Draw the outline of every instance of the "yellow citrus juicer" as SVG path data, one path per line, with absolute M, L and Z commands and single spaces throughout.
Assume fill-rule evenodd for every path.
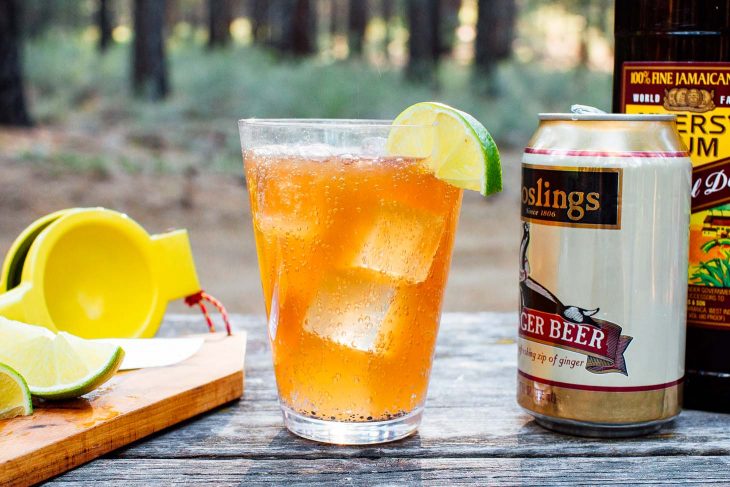
M 200 288 L 187 233 L 184 229 L 151 236 L 137 223 L 126 215 L 103 208 L 78 208 L 63 210 L 43 217 L 26 228 L 12 245 L 5 259 L 0 277 L 0 316 L 15 320 L 44 326 L 53 331 L 65 331 L 84 338 L 128 337 L 133 338 L 154 336 L 160 324 L 168 302 L 183 297 L 189 305 L 200 305 L 208 321 L 212 325 L 202 299 L 210 299 Z
M 62 215 L 79 210 L 71 208 L 58 211 L 41 217 L 25 228 L 15 240 L 8 251 L 4 260 L 0 277 L 0 293 L 4 293 L 9 290 L 20 284 L 23 265 L 31 245 L 40 232 Z

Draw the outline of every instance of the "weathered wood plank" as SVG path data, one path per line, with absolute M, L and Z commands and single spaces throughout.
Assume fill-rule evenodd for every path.
M 643 457 L 609 458 L 573 458 L 563 461 L 541 458 L 450 458 L 442 459 L 397 457 L 381 459 L 321 460 L 314 462 L 304 459 L 270 460 L 228 459 L 101 459 L 54 479 L 49 485 L 95 486 L 101 481 L 103 485 L 128 487 L 154 485 L 159 486 L 185 484 L 225 486 L 244 485 L 399 485 L 417 486 L 422 485 L 575 485 L 596 484 L 600 485 L 695 484 L 703 485 L 725 483 L 730 480 L 730 457 L 660 457 L 649 460 Z
M 246 362 L 246 392 L 243 400 L 171 429 L 53 479 L 51 485 L 89 485 L 96 484 L 133 486 L 186 484 L 223 485 L 479 485 L 512 484 L 570 485 L 583 484 L 705 484 L 730 482 L 730 441 L 727 434 L 728 416 L 691 411 L 683 414 L 674 426 L 650 437 L 628 440 L 600 441 L 553 434 L 538 427 L 515 405 L 516 325 L 515 314 L 445 314 L 438 342 L 428 402 L 421 432 L 401 442 L 371 447 L 345 447 L 319 444 L 294 437 L 282 427 L 263 318 L 234 316 L 234 325 L 249 332 Z M 199 317 L 171 316 L 162 328 L 163 334 L 174 335 L 201 330 Z
M 535 425 L 529 416 L 520 411 L 515 402 L 516 332 L 516 314 L 456 314 L 444 314 L 437 347 L 430 391 L 423 424 L 418 435 L 400 442 L 373 447 L 359 448 L 322 445 L 297 438 L 284 430 L 278 408 L 274 380 L 263 318 L 234 316 L 234 325 L 248 331 L 249 339 L 246 361 L 247 389 L 243 401 L 118 452 L 120 458 L 185 458 L 230 457 L 255 459 L 298 458 L 373 458 L 378 457 L 451 458 L 476 456 L 513 458 L 587 456 L 730 455 L 730 416 L 693 411 L 684 412 L 674 426 L 665 428 L 657 434 L 644 438 L 608 441 L 577 438 L 551 433 Z M 176 316 L 168 319 L 162 330 L 165 334 L 199 331 L 200 319 Z

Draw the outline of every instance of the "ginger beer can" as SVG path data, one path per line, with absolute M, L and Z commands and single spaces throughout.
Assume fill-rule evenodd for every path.
M 684 365 L 689 222 L 691 185 L 691 161 L 677 133 L 675 115 L 571 114 L 540 114 L 540 125 L 524 151 L 521 189 L 520 308 L 518 340 L 518 403 L 544 427 L 570 434 L 603 437 L 633 436 L 654 431 L 680 413 Z

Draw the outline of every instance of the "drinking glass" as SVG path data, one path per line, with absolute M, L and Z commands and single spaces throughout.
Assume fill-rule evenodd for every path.
M 250 120 L 239 120 L 241 142 L 279 399 L 286 427 L 296 435 L 323 442 L 343 444 L 368 444 L 396 440 L 415 432 L 421 422 L 462 194 L 461 190 L 435 178 L 427 166 L 432 126 L 394 126 L 388 121 L 348 120 Z M 394 129 L 398 131 L 397 143 L 387 139 Z

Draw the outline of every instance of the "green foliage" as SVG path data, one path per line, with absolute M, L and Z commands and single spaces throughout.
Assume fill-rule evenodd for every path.
M 100 178 L 105 178 L 109 176 L 109 162 L 103 155 L 93 155 L 77 152 L 72 152 L 64 150 L 54 153 L 47 153 L 43 151 L 34 150 L 30 150 L 21 153 L 19 158 L 30 163 L 36 164 L 48 171 L 52 173 L 58 173 L 60 169 L 74 173 L 80 173 L 93 174 Z
M 705 253 L 709 252 L 712 249 L 718 246 L 725 247 L 730 246 L 730 239 L 724 238 L 714 239 L 707 242 L 701 246 L 701 250 Z
M 77 36 L 61 32 L 57 32 L 26 43 L 25 55 L 23 69 L 29 85 L 34 119 L 42 123 L 62 122 L 70 115 L 76 112 L 85 111 L 93 112 L 94 104 L 101 98 L 108 99 L 115 96 L 126 96 L 127 68 L 129 57 L 120 46 L 101 57 L 92 43 L 83 41 Z
M 22 16 L 22 32 L 29 37 L 39 37 L 51 30 L 59 30 L 80 28 L 88 24 L 92 17 L 96 7 L 96 1 L 90 0 L 23 0 L 20 4 Z
M 609 107 L 611 91 L 610 75 L 585 71 L 567 72 L 547 71 L 536 66 L 512 62 L 500 65 L 496 80 L 498 96 L 489 98 L 475 94 L 469 68 L 448 62 L 440 66 L 439 89 L 407 82 L 399 69 L 376 67 L 361 61 L 326 63 L 317 58 L 299 60 L 281 59 L 262 49 L 238 47 L 212 52 L 189 39 L 170 43 L 169 60 L 172 95 L 163 103 L 143 103 L 131 98 L 129 84 L 130 45 L 116 45 L 104 55 L 98 54 L 93 43 L 78 36 L 50 34 L 26 43 L 25 64 L 31 98 L 31 109 L 36 120 L 42 123 L 69 126 L 95 132 L 119 130 L 132 134 L 142 133 L 161 140 L 162 156 L 152 147 L 150 165 L 161 166 L 152 159 L 166 156 L 166 152 L 193 153 L 196 164 L 215 170 L 240 170 L 240 149 L 235 120 L 249 117 L 392 118 L 408 105 L 422 100 L 439 100 L 471 113 L 488 127 L 499 145 L 523 147 L 537 124 L 537 113 L 543 111 L 566 111 L 572 103 L 592 104 L 604 109 Z M 165 160 L 163 166 L 173 170 L 189 165 L 190 161 Z M 124 155 L 122 166 L 129 167 L 130 157 Z
M 722 251 L 723 258 L 715 258 L 708 261 L 700 262 L 691 276 L 691 284 L 696 284 L 713 287 L 730 287 L 730 251 Z

